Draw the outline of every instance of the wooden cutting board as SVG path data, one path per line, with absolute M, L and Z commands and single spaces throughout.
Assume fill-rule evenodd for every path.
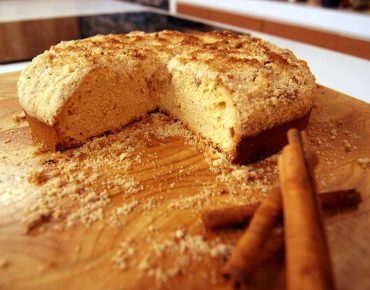
M 239 204 L 261 200 L 277 175 L 275 157 L 251 165 L 236 167 L 218 165 L 218 156 L 205 151 L 182 134 L 163 133 L 159 136 L 142 136 L 145 142 L 140 141 L 140 122 L 132 125 L 122 133 L 98 139 L 83 148 L 60 153 L 38 153 L 33 144 L 27 123 L 17 116 L 22 112 L 17 102 L 16 83 L 18 73 L 0 74 L 0 289 L 174 289 L 231 289 L 223 280 L 219 272 L 228 253 L 241 233 L 242 229 L 232 229 L 215 232 L 205 230 L 200 219 L 202 209 L 219 207 L 225 204 Z M 370 289 L 370 192 L 369 165 L 365 162 L 370 156 L 370 105 L 319 85 L 316 91 L 316 102 L 307 131 L 313 148 L 319 155 L 320 163 L 315 173 L 320 191 L 356 187 L 362 194 L 363 200 L 358 208 L 325 215 L 325 224 L 328 235 L 337 289 Z M 284 289 L 283 252 L 275 252 L 261 264 L 251 282 L 250 289 Z M 141 122 L 150 128 L 150 120 Z M 46 206 L 48 211 L 39 213 Z

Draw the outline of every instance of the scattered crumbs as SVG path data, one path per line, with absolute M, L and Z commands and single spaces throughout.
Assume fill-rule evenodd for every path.
M 358 160 L 357 158 L 357 163 L 363 168 L 365 169 L 370 167 L 370 158 L 359 158 Z
M 146 261 L 149 265 L 144 272 L 145 275 L 154 279 L 156 283 L 160 284 L 168 282 L 172 278 L 179 275 L 186 275 L 193 263 L 196 262 L 204 261 L 204 259 L 215 259 L 219 261 L 224 261 L 230 255 L 233 245 L 224 243 L 218 239 L 208 241 L 201 235 L 196 234 L 188 235 L 183 235 L 179 239 L 175 233 L 172 238 L 166 239 L 160 242 L 156 241 L 152 242 L 149 248 L 149 254 L 153 260 L 170 259 L 170 264 L 165 263 L 162 265 L 154 262 Z M 208 270 L 217 272 L 217 266 Z
M 149 233 L 150 232 L 153 232 L 155 229 L 153 225 L 150 225 L 148 228 Z
M 159 198 L 153 197 L 146 199 L 142 206 L 143 210 L 146 211 L 153 209 L 157 205 L 158 199 Z
M 263 198 L 277 178 L 277 157 L 273 156 L 252 164 L 244 165 L 234 165 L 229 162 L 224 154 L 217 150 L 206 140 L 200 138 L 179 122 L 170 119 L 164 114 L 154 113 L 139 122 L 131 124 L 118 133 L 97 137 L 80 147 L 60 152 L 44 152 L 37 150 L 31 154 L 27 164 L 28 172 L 25 180 L 38 187 L 31 187 L 36 197 L 35 202 L 25 210 L 26 229 L 42 228 L 47 225 L 47 229 L 64 230 L 79 224 L 89 227 L 98 221 L 100 226 L 109 225 L 121 227 L 126 226 L 131 214 L 134 210 L 147 215 L 165 203 L 165 207 L 197 213 L 207 206 L 217 204 L 222 200 L 221 204 L 238 204 L 255 202 Z M 201 164 L 199 179 L 192 176 L 200 169 L 191 165 L 187 166 L 178 164 L 161 164 L 157 153 L 151 150 L 152 146 L 162 146 L 175 138 L 181 138 L 182 142 L 190 145 L 203 155 L 206 163 Z M 155 169 L 151 179 L 137 180 L 136 171 L 129 172 L 130 167 L 140 171 L 151 168 Z M 194 187 L 181 193 L 183 184 L 188 184 L 190 175 Z M 143 198 L 141 197 L 148 192 L 154 193 Z M 110 202 L 114 199 L 114 207 Z
M 13 122 L 18 123 L 19 123 L 26 120 L 26 117 L 24 112 L 20 112 L 22 113 L 12 116 L 12 118 Z
M 335 139 L 337 137 L 338 133 L 337 134 L 337 129 L 331 129 L 330 132 L 330 139 Z
M 7 268 L 10 264 L 9 260 L 4 258 L 0 257 L 0 269 L 2 269 Z
M 152 278 L 157 285 L 161 285 L 168 282 L 174 277 L 182 275 L 187 275 L 194 263 L 204 262 L 204 260 L 214 260 L 212 264 L 225 261 L 232 251 L 233 245 L 228 243 L 223 242 L 218 238 L 209 241 L 199 234 L 186 234 L 185 228 L 178 228 L 173 232 L 167 233 L 165 237 L 160 241 L 153 239 L 147 239 L 146 244 L 139 246 L 146 249 L 145 254 L 141 255 L 140 249 L 136 248 L 134 241 L 126 240 L 120 243 L 112 258 L 114 268 L 125 271 L 131 269 L 138 270 L 144 277 Z M 217 276 L 217 267 L 212 267 L 206 271 L 215 273 L 209 275 Z M 217 283 L 217 279 L 212 279 L 213 283 Z
M 138 192 L 143 190 L 144 189 L 143 185 L 142 185 L 133 178 L 132 178 L 125 180 L 122 185 L 124 189 L 127 194 L 134 194 Z
M 174 234 L 175 238 L 180 239 L 181 239 L 185 236 L 185 232 L 184 229 L 180 228 L 179 229 L 178 228 Z
M 211 201 L 214 196 L 221 194 L 222 190 L 217 188 L 216 186 L 211 186 L 207 188 L 205 188 L 199 192 L 191 196 L 181 196 L 181 198 L 173 200 L 174 201 L 169 202 L 168 207 L 168 208 L 173 209 L 198 209 L 198 210 L 202 209 L 204 204 L 209 201 Z
M 114 209 L 108 220 L 108 224 L 113 225 L 117 225 L 122 224 L 122 218 L 130 213 L 134 208 L 138 206 L 139 202 L 137 200 L 133 200 L 133 201 L 124 204 L 124 205 Z
M 226 260 L 229 255 L 230 255 L 231 251 L 231 247 L 232 246 L 221 243 L 222 244 L 217 244 L 217 245 L 211 248 L 209 253 L 211 257 L 216 258 L 220 257 Z
M 87 227 L 90 227 L 94 222 L 103 220 L 104 216 L 104 209 L 110 200 L 107 190 L 102 190 L 104 191 L 98 192 L 92 191 L 78 198 L 79 206 L 76 210 L 68 215 L 66 219 L 66 227 L 69 228 L 76 224 L 78 222 L 80 222 Z
M 131 212 L 139 203 L 137 200 L 135 200 L 122 206 L 115 209 L 116 214 L 119 215 L 125 215 Z
M 346 152 L 350 152 L 356 149 L 357 149 L 357 147 L 352 145 L 352 144 L 349 140 L 345 139 L 343 141 L 343 147 Z
M 144 258 L 140 261 L 138 265 L 138 269 L 143 272 L 147 271 L 150 267 L 149 257 L 148 256 L 144 256 Z
M 90 142 L 86 143 L 88 148 L 91 150 L 99 150 L 106 146 L 107 144 L 107 137 L 105 136 L 101 137 L 95 138 Z
M 118 156 L 120 157 L 118 157 L 120 161 L 122 161 L 127 158 L 128 154 L 129 153 L 123 152 Z
M 135 254 L 135 250 L 132 246 L 130 240 L 121 242 L 118 249 L 112 258 L 112 261 L 115 267 L 116 268 L 123 271 L 128 269 L 130 265 L 130 260 Z
M 28 179 L 28 181 L 33 184 L 37 185 L 41 185 L 45 183 L 48 179 L 48 177 L 44 171 L 33 171 L 29 174 Z
M 157 127 L 154 131 L 155 135 L 161 139 L 164 139 L 168 137 L 184 137 L 188 144 L 191 143 L 195 143 L 194 136 L 195 136 L 191 131 L 186 129 L 184 125 L 183 125 L 178 121 L 174 121 L 166 123 L 162 126 Z M 154 117 L 158 119 L 163 118 L 160 116 L 156 116 Z

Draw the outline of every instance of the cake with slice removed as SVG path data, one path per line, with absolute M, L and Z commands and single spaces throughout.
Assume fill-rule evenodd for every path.
M 210 141 L 228 156 L 231 161 L 238 163 L 255 160 L 280 150 L 285 143 L 285 132 L 292 127 L 305 129 L 314 100 L 315 79 L 305 62 L 296 58 L 290 51 L 254 37 L 226 32 L 203 32 L 183 33 L 175 31 L 163 31 L 156 33 L 133 32 L 125 35 L 101 35 L 81 40 L 62 42 L 34 58 L 32 62 L 22 73 L 18 81 L 18 95 L 35 139 L 50 149 L 65 149 L 81 145 L 92 137 L 115 131 L 155 110 L 159 110 L 182 122 L 191 130 Z

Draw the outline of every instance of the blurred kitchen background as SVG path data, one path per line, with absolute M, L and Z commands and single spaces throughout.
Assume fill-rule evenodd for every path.
M 143 6 L 161 10 L 168 14 L 174 15 L 178 14 L 193 17 L 197 19 L 216 22 L 261 32 L 341 52 L 370 60 L 370 19 L 369 0 L 310 0 L 306 1 L 298 0 L 283 1 L 263 0 L 125 0 Z M 63 14 L 63 10 L 76 11 L 80 15 L 90 14 L 89 10 L 95 5 L 98 11 L 105 14 L 120 11 L 112 1 L 96 0 L 22 0 L 0 0 L 0 63 L 4 63 L 28 59 L 41 52 L 51 45 L 63 40 L 75 39 L 90 36 L 99 33 L 123 33 L 138 29 L 146 31 L 155 31 L 163 29 L 180 29 L 174 25 L 167 25 L 168 19 L 161 14 L 156 15 L 152 14 L 149 18 L 139 14 L 129 14 L 96 18 L 75 19 L 59 18 L 36 21 L 27 18 L 50 17 L 59 16 L 53 7 L 60 9 L 61 16 L 68 16 Z M 20 23 L 20 19 L 25 20 Z

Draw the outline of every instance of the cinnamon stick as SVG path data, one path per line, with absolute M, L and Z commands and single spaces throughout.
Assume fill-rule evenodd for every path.
M 202 213 L 202 218 L 204 225 L 207 229 L 214 230 L 235 226 L 242 226 L 247 225 L 261 202 L 245 205 L 238 205 L 225 207 L 211 210 L 207 210 Z M 361 201 L 361 194 L 354 188 L 327 192 L 318 194 L 318 198 L 322 209 L 327 210 L 337 210 L 345 208 L 357 206 Z
M 202 213 L 202 217 L 203 223 L 207 229 L 214 230 L 228 227 L 232 226 L 245 225 L 249 223 L 253 215 L 258 207 L 259 207 L 260 203 L 252 203 L 254 204 L 242 205 L 230 206 L 211 210 L 207 210 Z
M 340 209 L 357 206 L 362 200 L 361 195 L 357 190 L 352 188 L 352 189 L 341 190 L 329 192 L 321 193 L 323 194 L 318 194 L 319 202 L 320 200 L 321 208 L 324 210 L 331 210 Z
M 303 148 L 303 143 L 299 131 L 295 129 L 288 130 L 288 137 L 289 145 L 285 146 L 278 161 L 279 171 L 279 176 L 281 188 L 284 212 L 286 267 L 287 269 L 287 289 L 291 290 L 300 289 L 304 290 L 307 289 L 326 290 L 335 289 L 326 237 L 321 218 L 313 177 L 307 159 L 308 148 Z
M 225 276 L 231 278 L 237 282 L 242 282 L 255 270 L 261 254 L 266 242 L 270 235 L 282 210 L 281 193 L 279 187 L 274 187 L 256 210 L 247 229 L 237 243 L 230 258 L 223 269 Z

